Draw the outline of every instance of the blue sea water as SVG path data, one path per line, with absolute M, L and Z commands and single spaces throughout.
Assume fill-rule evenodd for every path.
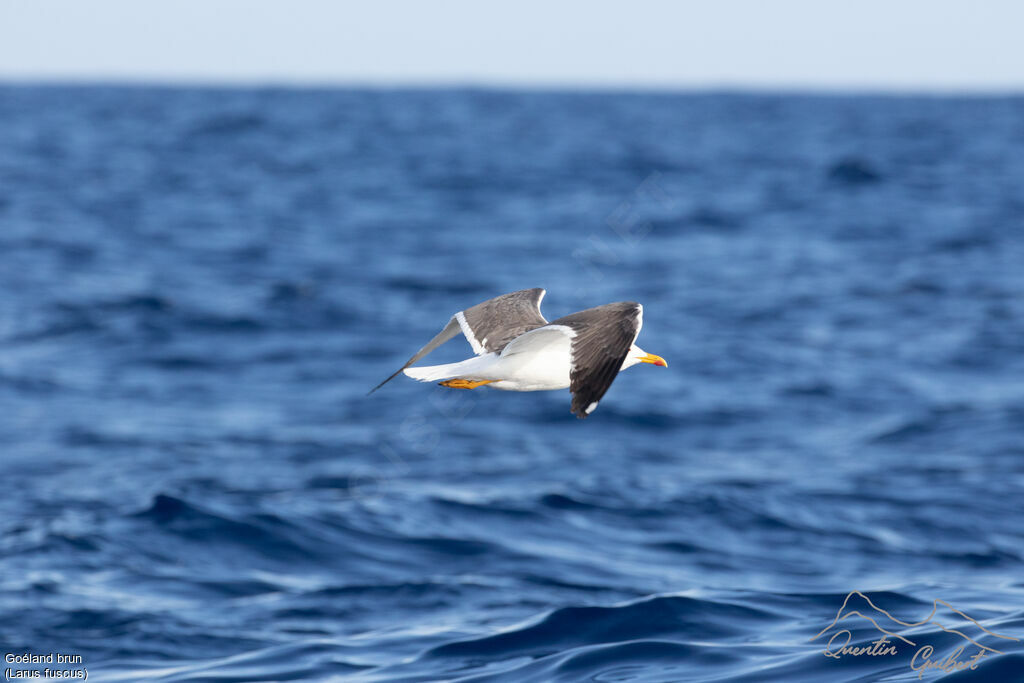
M 97 681 L 916 681 L 911 647 L 895 639 L 895 655 L 826 657 L 822 632 L 854 590 L 905 623 L 923 620 L 939 599 L 998 634 L 1024 639 L 1024 98 L 242 89 L 3 86 L 0 90 L 0 635 L 3 653 L 74 653 Z M 637 300 L 646 308 L 640 344 L 670 365 L 628 369 L 586 421 L 570 415 L 568 392 L 457 391 L 398 378 L 370 397 L 365 394 L 436 333 L 454 312 L 499 293 L 544 286 L 548 319 L 610 301 Z M 990 636 L 940 603 L 934 622 L 900 632 L 944 658 L 965 643 L 938 623 L 994 648 L 974 669 L 923 672 L 923 680 L 1024 680 L 1024 644 Z M 861 646 L 879 635 L 865 619 L 844 620 Z M 471 351 L 461 338 L 430 358 L 453 361 Z

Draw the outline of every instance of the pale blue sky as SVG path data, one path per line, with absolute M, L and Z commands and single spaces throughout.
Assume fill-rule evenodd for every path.
M 327 0 L 176 0 L 158 3 L 141 0 L 0 0 L 0 79 L 176 81 L 224 82 L 520 85 L 599 87 L 720 87 L 1024 91 L 1024 2 L 1013 0 L 964 1 L 960 0 L 774 0 L 640 1 L 524 0 L 500 5 L 470 0 L 335 2 Z

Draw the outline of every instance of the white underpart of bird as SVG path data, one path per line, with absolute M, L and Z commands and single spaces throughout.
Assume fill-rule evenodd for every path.
M 375 388 L 371 393 L 401 372 L 418 381 L 435 381 L 452 388 L 471 389 L 483 386 L 510 391 L 534 391 L 570 388 L 573 396 L 572 412 L 582 419 L 592 413 L 618 373 L 638 363 L 668 366 L 664 358 L 644 351 L 634 343 L 642 326 L 642 306 L 634 302 L 621 302 L 600 306 L 569 315 L 549 323 L 540 313 L 539 307 L 546 291 L 536 288 L 503 295 L 455 313 L 445 328 L 398 371 Z M 467 338 L 476 356 L 459 362 L 432 366 L 410 367 L 417 361 L 460 332 Z

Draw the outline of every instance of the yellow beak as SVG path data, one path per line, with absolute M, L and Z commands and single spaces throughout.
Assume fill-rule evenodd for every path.
M 667 362 L 661 357 L 657 355 L 649 353 L 647 353 L 643 356 L 639 358 L 640 362 L 652 364 L 658 366 L 667 367 Z

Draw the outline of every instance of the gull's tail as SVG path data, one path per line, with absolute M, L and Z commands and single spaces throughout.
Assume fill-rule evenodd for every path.
M 410 367 L 401 370 L 407 376 L 420 382 L 441 381 L 458 378 L 471 380 L 496 379 L 487 373 L 488 369 L 492 367 L 498 358 L 497 354 L 492 353 L 454 363 L 430 366 Z

